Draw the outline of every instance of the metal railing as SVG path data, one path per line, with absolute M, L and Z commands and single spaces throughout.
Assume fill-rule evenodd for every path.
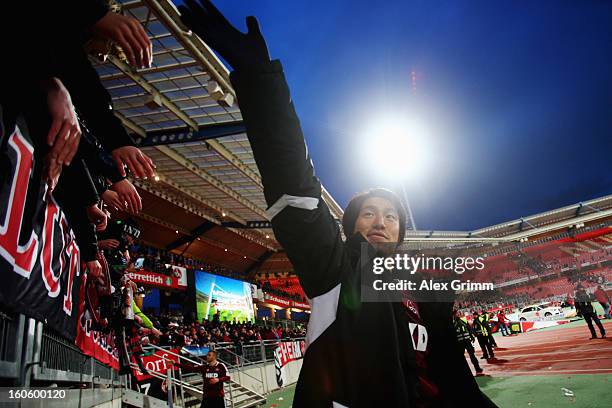
M 90 364 L 86 364 L 89 357 L 83 354 L 76 345 L 66 340 L 56 333 L 47 327 L 43 327 L 42 340 L 40 347 L 40 360 L 44 363 L 45 369 L 50 369 L 92 376 L 92 368 Z
M 211 348 L 217 351 L 219 359 L 235 367 L 243 367 L 251 365 L 263 363 L 274 359 L 274 352 L 279 343 L 287 341 L 300 341 L 306 339 L 301 337 L 299 338 L 276 340 L 265 340 L 252 342 L 236 343 L 229 343 L 225 342 L 213 344 Z
M 25 322 L 25 317 L 22 315 L 9 314 L 0 312 L 0 377 L 16 379 L 20 376 L 23 344 L 23 338 Z
M 178 376 L 174 377 L 170 368 L 166 374 L 149 371 L 149 374 L 157 378 L 168 380 L 178 388 L 179 393 L 175 393 L 175 395 L 180 395 L 180 399 L 183 405 L 185 404 L 185 391 L 194 396 L 201 399 L 203 395 L 202 389 L 189 382 L 189 379 L 201 375 L 197 374 L 192 376 L 184 375 L 180 368 L 177 372 Z M 261 393 L 265 390 L 264 371 L 263 364 L 260 368 L 260 378 L 257 377 L 243 370 L 241 365 L 235 365 L 220 358 L 218 353 L 218 361 L 226 365 L 229 370 L 234 370 L 232 376 L 236 374 L 248 377 L 258 385 L 259 391 L 250 390 L 257 394 Z M 199 366 L 205 364 L 200 357 L 190 354 L 190 357 L 175 353 L 169 350 L 170 346 L 162 347 L 151 344 L 143 348 L 146 350 L 159 350 L 167 354 L 178 358 L 179 362 L 185 361 L 193 365 Z M 233 384 L 234 385 L 249 389 L 236 381 L 230 380 L 226 385 L 227 392 L 226 399 L 229 407 L 234 408 Z M 239 358 L 242 363 L 246 362 L 248 366 L 256 363 L 249 361 L 242 356 L 239 356 L 228 350 L 224 350 L 233 357 Z M 133 365 L 133 368 L 137 369 L 137 365 Z M 168 360 L 165 356 L 161 358 Z M 259 347 L 263 347 L 262 343 Z M 185 349 L 188 354 L 189 352 Z
M 73 342 L 67 340 L 47 326 L 21 314 L 11 315 L 0 311 L 0 378 L 10 380 L 13 385 L 27 387 L 34 380 L 40 381 L 107 384 L 121 385 L 120 377 L 111 369 L 93 358 L 83 354 Z
M 182 371 L 179 367 L 177 371 L 178 377 L 174 377 L 173 371 L 170 367 L 165 374 L 163 374 L 150 370 L 149 373 L 153 377 L 168 381 L 167 384 L 171 384 L 173 391 L 172 393 L 168 393 L 168 403 L 171 408 L 173 402 L 172 395 L 176 395 L 180 397 L 181 405 L 185 407 L 185 391 L 189 392 L 191 396 L 194 395 L 201 399 L 203 395 L 203 391 L 184 379 Z M 177 357 L 180 363 L 183 360 L 197 366 L 204 364 L 198 357 L 191 359 L 182 355 L 173 352 L 166 348 L 150 344 L 143 349 L 148 350 L 160 350 L 167 354 Z M 132 363 L 132 368 L 138 370 L 140 369 L 137 365 Z M 171 361 L 170 360 L 162 356 L 162 359 Z M 230 402 L 232 399 L 230 395 Z
M 180 406 L 185 407 L 185 395 L 184 390 L 186 389 L 194 393 L 202 394 L 202 391 L 193 386 L 187 382 L 183 381 L 180 374 L 180 368 L 178 378 L 174 376 L 173 369 L 169 368 L 164 374 L 154 371 L 149 371 L 148 374 L 155 378 L 165 381 L 169 390 L 167 399 L 168 407 L 172 408 L 175 402 L 174 395 L 179 396 L 181 402 Z M 139 370 L 138 364 L 131 363 L 132 370 Z
M 11 380 L 14 385 L 27 386 L 33 381 L 109 384 L 116 385 L 126 384 L 126 377 L 120 378 L 113 369 L 82 353 L 78 347 L 47 326 L 23 315 L 11 315 L 0 312 L 0 377 Z M 263 363 L 270 362 L 274 357 L 274 351 L 283 340 L 265 340 L 260 342 L 230 343 L 219 343 L 210 346 L 218 352 L 218 359 L 226 365 L 235 378 L 243 378 L 256 389 L 251 391 L 258 394 L 265 390 L 265 371 Z M 181 401 L 184 402 L 184 392 L 189 391 L 192 395 L 201 391 L 197 385 L 193 385 L 188 382 L 189 376 L 184 376 L 178 369 L 176 378 L 172 378 L 171 382 L 180 391 Z M 196 365 L 203 364 L 202 360 L 196 356 L 187 356 L 176 354 L 179 359 Z M 228 385 L 228 395 L 231 401 L 233 387 L 245 387 L 233 379 Z M 168 379 L 168 374 L 158 374 L 154 377 Z M 303 340 L 299 338 L 286 341 Z M 150 345 L 151 349 L 160 347 Z
M 254 320 L 257 326 L 267 328 L 274 328 L 279 326 L 285 329 L 294 329 L 298 327 L 303 325 L 303 322 L 293 321 L 295 320 L 278 319 L 258 318 Z
M 265 389 L 264 384 L 264 380 L 263 367 L 260 367 L 260 371 L 261 379 L 247 373 L 241 369 L 245 366 L 245 361 L 247 366 L 256 364 L 258 363 L 249 360 L 242 356 L 240 356 L 226 349 L 225 352 L 230 354 L 230 356 L 234 358 L 239 360 L 241 364 L 239 365 L 233 365 L 230 361 L 224 360 L 218 357 L 219 353 L 217 354 L 218 360 L 225 364 L 225 365 L 231 369 L 234 369 L 240 372 L 241 375 L 247 376 L 254 380 L 261 386 L 261 390 Z

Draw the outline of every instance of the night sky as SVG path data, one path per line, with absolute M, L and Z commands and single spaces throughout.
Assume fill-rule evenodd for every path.
M 420 175 L 405 183 L 418 229 L 470 230 L 529 215 L 612 193 L 612 1 L 565 1 L 459 2 L 455 1 L 265 0 L 218 0 L 214 3 L 240 29 L 245 30 L 244 16 L 257 15 L 273 58 L 281 59 L 318 176 L 343 208 L 353 194 L 374 186 L 386 186 L 398 190 L 399 184 L 376 177 L 354 147 L 363 140 L 363 127 L 376 116 L 388 112 L 419 117 L 427 126 L 430 163 Z M 416 93 L 412 89 L 410 72 L 417 72 Z

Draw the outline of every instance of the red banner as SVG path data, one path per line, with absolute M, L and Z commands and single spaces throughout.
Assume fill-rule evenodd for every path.
M 274 352 L 274 356 L 275 368 L 277 384 L 281 387 L 286 383 L 285 374 L 285 370 L 283 369 L 289 362 L 301 359 L 305 352 L 305 341 L 301 340 L 302 341 L 286 341 L 280 342 Z
M 44 323 L 69 340 L 74 341 L 78 325 L 77 314 L 80 277 L 83 272 L 80 267 L 80 251 L 66 216 L 52 195 L 46 193 L 45 183 L 40 179 L 40 167 L 43 160 L 35 152 L 34 144 L 26 126 L 16 126 L 16 121 L 9 119 L 7 111 L 0 111 L 0 162 L 2 166 L 0 181 L 0 273 L 2 280 L 0 287 L 0 304 L 5 309 L 24 314 Z
M 282 307 L 290 307 L 291 301 L 277 296 L 266 293 L 264 293 L 264 298 L 265 302 L 276 305 Z
M 305 342 L 302 340 L 298 341 L 293 341 L 281 342 L 275 352 L 275 359 L 278 352 L 278 361 L 281 368 L 290 362 L 303 358 L 305 350 Z
M 293 300 L 292 305 L 294 308 L 298 308 L 308 310 L 310 309 L 310 305 L 308 303 L 302 302 L 294 301 Z
M 149 372 L 154 372 L 166 375 L 168 369 L 172 367 L 168 360 L 178 362 L 179 358 L 171 353 L 178 354 L 180 349 L 171 349 L 167 351 L 158 350 L 153 354 L 142 358 L 144 366 Z M 134 369 L 133 372 L 138 382 L 154 377 L 151 375 L 144 374 L 138 369 Z M 132 358 L 133 365 L 137 362 Z
M 264 302 L 285 308 L 293 307 L 301 309 L 305 309 L 309 310 L 310 306 L 308 303 L 296 301 L 284 298 L 264 292 Z
M 115 369 L 119 369 L 119 362 L 110 335 L 91 330 L 92 322 L 85 308 L 85 293 L 86 271 L 81 263 L 79 248 L 66 216 L 52 194 L 47 194 L 46 184 L 40 178 L 41 155 L 35 150 L 36 141 L 30 137 L 27 126 L 16 126 L 21 119 L 8 116 L 8 112 L 0 108 L 0 162 L 3 166 L 3 176 L 0 180 L 0 271 L 3 283 L 0 287 L 0 305 L 8 310 L 21 313 L 40 321 L 63 337 L 73 342 L 82 352 Z M 175 276 L 169 285 L 180 289 Z
M 119 362 L 117 352 L 112 345 L 112 334 L 106 334 L 91 330 L 92 321 L 88 316 L 86 312 L 85 299 L 86 276 L 81 277 L 82 281 L 79 297 L 80 298 L 79 307 L 79 323 L 77 327 L 77 334 L 75 343 L 83 353 L 94 358 L 102 363 L 110 366 L 115 369 L 119 370 Z

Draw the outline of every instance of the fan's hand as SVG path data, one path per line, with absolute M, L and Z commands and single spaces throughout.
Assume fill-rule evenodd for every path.
M 270 61 L 267 45 L 261 33 L 257 19 L 252 16 L 246 18 L 248 32 L 244 34 L 231 25 L 216 7 L 208 0 L 185 0 L 185 6 L 179 6 L 183 23 L 199 36 L 236 70 L 246 68 Z
M 155 174 L 154 173 L 155 165 L 151 159 L 139 149 L 133 146 L 123 146 L 113 150 L 111 153 L 114 160 L 117 165 L 121 175 L 124 177 L 126 176 L 124 165 L 126 165 L 135 178 L 148 178 L 146 177 L 154 178 Z
M 119 200 L 124 203 L 121 210 L 127 211 L 132 214 L 138 214 L 142 209 L 142 201 L 140 196 L 136 189 L 128 179 L 124 179 L 113 184 L 110 189 L 117 193 Z
M 47 142 L 50 147 L 49 155 L 50 159 L 55 161 L 60 165 L 64 164 L 69 165 L 77 151 L 81 135 L 81 131 L 71 98 L 69 92 L 58 78 L 51 78 L 42 82 L 41 85 L 47 94 L 47 102 L 49 114 L 52 122 L 47 138 Z
M 138 20 L 134 18 L 125 16 L 109 11 L 106 15 L 99 20 L 91 27 L 91 31 L 96 35 L 100 37 L 114 42 L 120 45 L 122 49 L 125 53 L 131 65 L 136 68 L 150 68 L 152 63 L 153 55 L 151 42 L 146 32 Z
M 103 211 L 96 205 L 93 205 L 86 208 L 86 212 L 89 220 L 96 226 L 96 231 L 100 232 L 105 230 L 107 225 L 108 219 L 108 215 Z
M 98 241 L 98 247 L 101 249 L 105 250 L 109 250 L 117 248 L 120 244 L 121 243 L 117 240 L 113 239 L 106 239 Z

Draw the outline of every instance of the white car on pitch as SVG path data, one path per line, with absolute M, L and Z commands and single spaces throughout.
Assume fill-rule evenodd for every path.
M 563 312 L 561 308 L 556 306 L 553 306 L 549 303 L 544 303 L 542 304 L 531 305 L 521 309 L 518 314 L 519 321 L 530 321 L 543 320 L 544 318 L 557 317 L 563 317 Z

